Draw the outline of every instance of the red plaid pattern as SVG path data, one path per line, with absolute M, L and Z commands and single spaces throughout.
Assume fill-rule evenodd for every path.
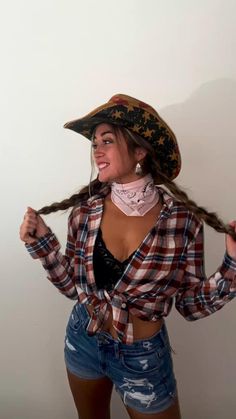
M 236 296 L 236 262 L 226 252 L 221 265 L 214 274 L 207 278 L 204 271 L 204 260 L 203 223 L 181 203 L 172 198 L 163 188 L 157 187 L 164 203 L 157 223 L 150 231 L 135 253 L 119 281 L 111 292 L 97 289 L 93 269 L 93 251 L 96 238 L 102 216 L 104 196 L 95 196 L 71 210 L 68 221 L 68 234 L 65 255 L 61 253 L 59 243 L 55 235 L 51 232 L 26 247 L 33 258 L 39 259 L 47 272 L 48 278 L 58 289 L 63 294 L 84 304 L 91 304 L 95 307 L 87 329 L 89 334 L 93 334 L 102 329 L 111 309 L 113 314 L 113 324 L 120 340 L 130 345 L 133 341 L 133 329 L 129 314 L 136 316 L 144 320 L 154 321 L 168 315 L 174 300 L 176 309 L 188 320 L 196 320 L 209 315 L 220 309 L 229 301 Z

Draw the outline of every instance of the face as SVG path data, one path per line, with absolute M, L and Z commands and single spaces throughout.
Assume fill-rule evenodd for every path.
M 138 147 L 132 157 L 128 152 L 128 147 L 121 132 L 118 139 L 111 124 L 103 123 L 96 127 L 95 134 L 92 141 L 93 157 L 99 172 L 98 176 L 99 182 L 107 182 L 128 183 L 140 179 L 135 173 L 135 167 L 138 161 L 142 160 L 146 154 L 145 150 Z

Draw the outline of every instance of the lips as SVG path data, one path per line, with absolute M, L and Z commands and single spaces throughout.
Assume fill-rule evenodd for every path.
M 97 166 L 99 170 L 100 171 L 104 169 L 110 165 L 111 164 L 104 162 L 100 162 L 102 163 L 97 163 Z

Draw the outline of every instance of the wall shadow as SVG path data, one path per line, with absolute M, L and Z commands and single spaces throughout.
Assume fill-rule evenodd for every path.
M 189 96 L 185 102 L 176 104 L 163 108 L 160 113 L 173 129 L 177 136 L 183 160 L 182 169 L 176 181 L 199 205 L 204 206 L 211 211 L 216 211 L 226 222 L 236 218 L 235 171 L 236 144 L 235 131 L 236 89 L 236 81 L 232 79 L 219 79 L 204 83 Z M 174 361 L 183 414 L 183 418 L 200 418 L 221 417 L 220 412 L 229 419 L 233 419 L 235 415 L 235 397 L 233 389 L 236 381 L 236 370 L 231 367 L 234 363 L 234 356 L 232 348 L 236 348 L 236 339 L 231 332 L 236 326 L 234 302 L 228 304 L 221 310 L 205 319 L 195 322 L 187 322 L 174 309 L 167 321 L 173 348 L 178 352 L 174 357 Z M 205 266 L 208 276 L 216 271 L 223 258 L 224 250 L 224 235 L 214 232 L 211 228 L 205 227 Z

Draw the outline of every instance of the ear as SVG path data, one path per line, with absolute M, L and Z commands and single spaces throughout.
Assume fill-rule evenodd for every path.
M 135 150 L 135 157 L 137 161 L 139 161 L 143 159 L 144 159 L 147 154 L 147 150 L 145 150 L 145 149 L 141 147 L 137 147 Z

